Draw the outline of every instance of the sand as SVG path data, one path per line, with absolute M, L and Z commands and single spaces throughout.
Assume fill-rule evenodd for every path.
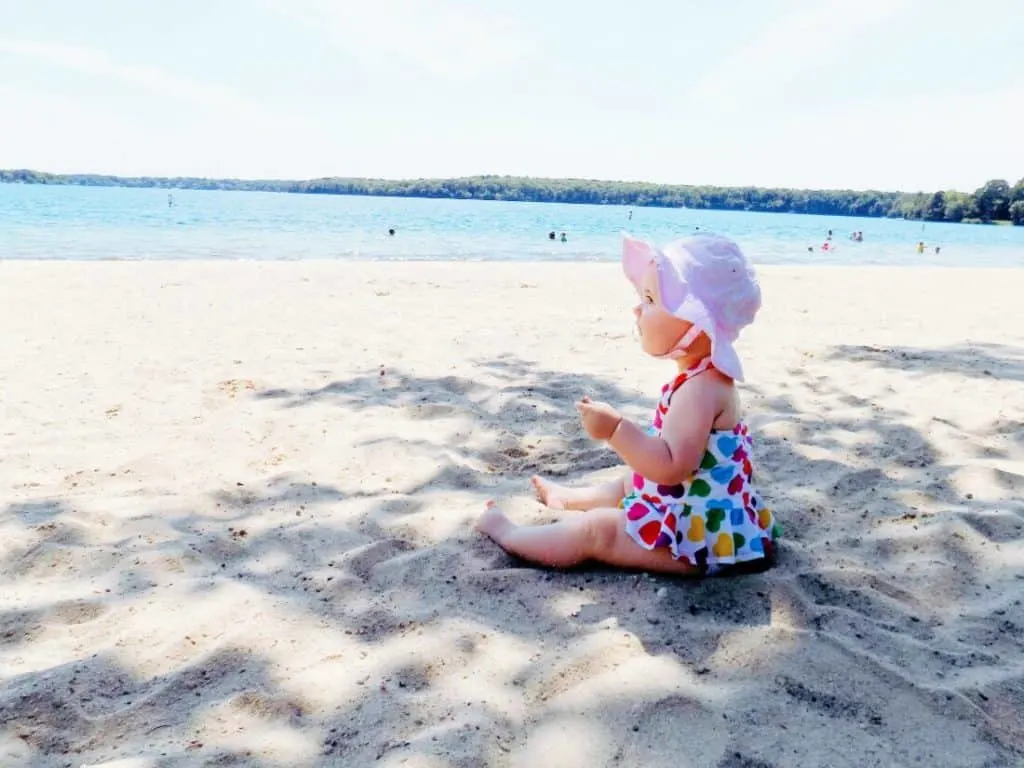
M 761 484 L 786 531 L 777 568 L 759 575 L 691 581 L 596 569 L 557 573 L 521 566 L 470 529 L 485 500 L 494 497 L 520 522 L 555 519 L 530 496 L 529 476 L 537 470 L 573 483 L 611 477 L 617 458 L 584 437 L 571 403 L 586 392 L 644 419 L 670 370 L 640 353 L 633 332 L 630 291 L 615 265 L 248 263 L 1 263 L 0 278 L 0 766 L 458 766 L 1012 766 L 1024 761 L 1024 271 L 763 267 L 764 310 L 739 345 L 749 373 L 743 394 L 758 440 Z

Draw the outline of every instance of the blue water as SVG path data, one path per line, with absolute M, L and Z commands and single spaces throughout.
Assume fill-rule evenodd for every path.
M 272 260 L 325 259 L 427 260 L 617 260 L 620 230 L 660 242 L 693 232 L 696 227 L 717 231 L 735 238 L 756 264 L 881 264 L 963 266 L 1024 266 L 1024 227 L 941 224 L 863 218 L 605 206 L 182 190 L 171 190 L 175 205 L 168 207 L 168 190 L 0 184 L 0 259 L 249 259 Z M 837 248 L 825 253 L 819 248 L 831 228 Z M 568 243 L 548 240 L 550 230 L 567 233 Z M 856 244 L 847 238 L 854 229 L 864 232 L 864 241 Z M 915 246 L 920 239 L 929 245 L 925 255 L 917 255 Z

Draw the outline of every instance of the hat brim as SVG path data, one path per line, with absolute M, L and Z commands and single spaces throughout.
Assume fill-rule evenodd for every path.
M 638 291 L 641 290 L 645 273 L 651 264 L 655 262 L 657 249 L 647 242 L 634 238 L 623 231 L 622 258 L 622 265 L 626 276 Z

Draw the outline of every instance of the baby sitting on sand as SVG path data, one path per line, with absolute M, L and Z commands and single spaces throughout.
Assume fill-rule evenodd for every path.
M 742 563 L 769 562 L 780 529 L 753 485 L 752 436 L 743 420 L 735 381 L 743 381 L 741 365 L 733 345 L 741 329 L 753 321 L 762 300 L 754 272 L 736 243 L 717 235 L 702 232 L 659 248 L 625 235 L 623 246 L 623 269 L 640 296 L 634 311 L 642 350 L 653 357 L 675 360 L 677 375 L 664 386 L 650 427 L 646 429 L 622 417 L 612 406 L 583 398 L 576 406 L 589 437 L 606 442 L 624 460 L 630 471 L 624 478 L 599 486 L 568 489 L 537 477 L 532 480 L 541 501 L 551 508 L 586 511 L 550 525 L 517 526 L 491 501 L 476 526 L 508 552 L 538 564 L 563 568 L 594 560 L 629 569 L 701 575 Z

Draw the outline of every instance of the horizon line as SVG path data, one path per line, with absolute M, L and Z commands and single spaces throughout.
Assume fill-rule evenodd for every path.
M 56 179 L 80 177 L 97 177 L 109 179 L 138 181 L 145 180 L 172 181 L 178 180 L 220 182 L 242 182 L 296 184 L 324 181 L 381 181 L 401 183 L 457 181 L 484 179 L 500 179 L 534 181 L 692 188 L 779 190 L 787 190 L 805 192 L 845 192 L 911 195 L 918 194 L 930 194 L 937 191 L 970 194 L 974 192 L 950 188 L 911 191 L 894 189 L 838 187 L 796 187 L 753 185 L 732 185 L 668 182 L 577 177 L 555 177 L 489 173 L 454 176 L 393 177 L 389 176 L 317 176 L 305 178 L 280 178 L 233 176 L 172 175 L 154 175 L 150 174 L 130 175 L 96 172 L 53 172 L 27 168 L 0 168 L 0 174 L 21 173 L 37 174 Z M 1012 186 L 1010 179 L 1001 179 Z

